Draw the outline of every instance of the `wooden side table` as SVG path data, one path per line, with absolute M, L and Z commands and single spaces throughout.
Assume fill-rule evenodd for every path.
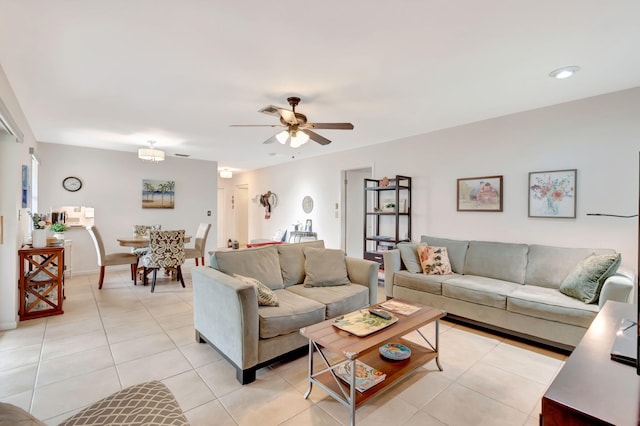
M 37 318 L 53 315 L 63 314 L 62 306 L 64 297 L 64 247 L 47 247 L 45 248 L 27 248 L 19 250 L 20 271 L 19 290 L 19 315 L 21 320 Z

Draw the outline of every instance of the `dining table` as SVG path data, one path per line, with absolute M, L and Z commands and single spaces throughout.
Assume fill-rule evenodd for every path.
M 141 248 L 148 247 L 150 243 L 150 238 L 147 236 L 134 235 L 136 236 L 123 237 L 117 238 L 120 246 L 137 248 Z M 188 235 L 184 235 L 184 242 L 186 243 L 190 242 L 192 236 Z

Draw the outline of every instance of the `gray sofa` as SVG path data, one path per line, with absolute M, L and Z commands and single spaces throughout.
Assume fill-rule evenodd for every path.
M 347 257 L 340 253 L 340 260 L 333 257 L 328 265 L 323 253 L 336 252 L 324 250 L 324 241 L 312 241 L 303 243 L 272 245 L 256 248 L 211 252 L 210 267 L 197 267 L 192 270 L 194 305 L 194 317 L 197 341 L 210 343 L 229 361 L 236 367 L 237 378 L 243 385 L 255 380 L 256 370 L 292 353 L 307 347 L 309 341 L 298 333 L 301 328 L 374 304 L 377 300 L 378 264 L 369 260 Z M 233 276 L 234 274 L 256 279 L 271 288 L 279 301 L 279 306 L 258 306 L 256 287 Z M 341 270 L 348 276 L 349 285 L 312 286 L 308 283 L 310 275 L 321 281 L 324 274 L 334 275 Z
M 439 247 L 446 247 L 453 273 L 445 275 L 426 275 L 415 269 L 420 267 L 420 260 L 414 257 L 415 243 L 400 244 L 398 248 L 384 253 L 385 291 L 387 298 L 401 298 L 446 310 L 449 316 L 570 351 L 577 345 L 598 312 L 607 300 L 633 303 L 633 291 L 637 278 L 634 271 L 621 267 L 605 281 L 597 303 L 587 303 L 559 292 L 560 285 L 582 260 L 593 254 L 607 254 L 616 252 L 606 249 L 570 248 L 482 241 L 468 241 L 422 236 L 421 244 Z

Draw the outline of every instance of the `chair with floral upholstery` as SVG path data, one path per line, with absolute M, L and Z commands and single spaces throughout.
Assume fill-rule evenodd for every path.
M 147 285 L 147 269 L 153 269 L 152 285 L 151 292 L 154 292 L 156 282 L 157 272 L 158 268 L 172 269 L 176 269 L 176 279 L 179 280 L 183 288 L 185 287 L 181 266 L 185 261 L 184 238 L 185 230 L 175 230 L 171 231 L 150 231 L 150 241 L 149 252 L 140 259 L 143 266 L 144 285 Z

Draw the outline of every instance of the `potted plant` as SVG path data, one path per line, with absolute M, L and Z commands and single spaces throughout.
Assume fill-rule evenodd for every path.
M 50 226 L 50 230 L 54 233 L 53 237 L 59 240 L 64 240 L 64 232 L 68 230 L 68 226 L 65 224 L 61 222 L 55 222 Z
M 32 240 L 32 248 L 42 248 L 47 246 L 46 238 L 46 234 L 47 216 L 44 214 L 34 213 L 28 212 L 31 218 L 33 223 Z
M 385 201 L 383 204 L 383 211 L 386 212 L 394 212 L 396 207 L 396 205 L 394 201 Z

